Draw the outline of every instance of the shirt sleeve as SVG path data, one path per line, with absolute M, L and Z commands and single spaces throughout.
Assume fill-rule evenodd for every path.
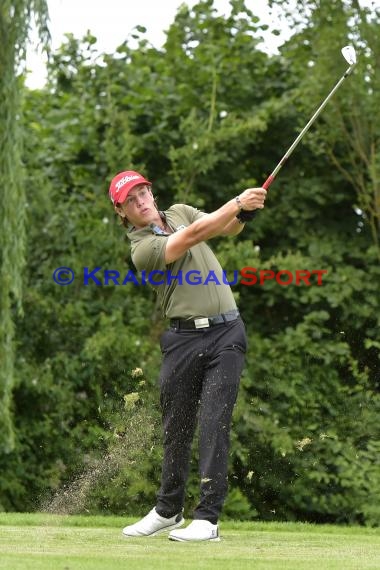
M 167 240 L 169 236 L 152 235 L 139 242 L 132 253 L 132 260 L 136 268 L 140 271 L 145 270 L 149 272 L 156 270 L 165 270 L 166 266 L 165 261 L 165 251 Z
M 133 246 L 131 255 L 133 263 L 138 271 L 146 270 L 148 272 L 159 270 L 165 270 L 167 266 L 165 262 L 165 252 L 167 241 L 169 236 L 154 234 L 146 237 Z M 177 204 L 172 207 L 180 218 L 188 225 L 207 215 L 207 214 L 191 206 L 184 204 Z
M 183 204 L 178 204 L 176 205 L 177 211 L 178 211 L 184 216 L 189 224 L 190 224 L 199 219 L 207 215 L 206 213 L 201 211 L 194 207 Z

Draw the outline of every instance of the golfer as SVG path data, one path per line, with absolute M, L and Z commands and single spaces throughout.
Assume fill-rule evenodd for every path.
M 159 282 L 155 287 L 163 316 L 170 323 L 159 340 L 163 357 L 159 378 L 163 431 L 163 460 L 161 482 L 155 507 L 140 521 L 123 529 L 124 537 L 149 537 L 165 532 L 169 532 L 169 539 L 177 541 L 220 541 L 218 522 L 227 492 L 229 441 L 231 418 L 236 399 L 247 346 L 245 329 L 229 285 L 223 279 L 223 270 L 206 241 L 216 236 L 234 236 L 242 231 L 245 222 L 253 218 L 253 210 L 264 207 L 266 192 L 264 188 L 249 188 L 230 200 L 214 212 L 207 214 L 187 205 L 177 203 L 165 211 L 158 211 L 152 191 L 152 184 L 136 171 L 125 171 L 116 175 L 110 185 L 109 194 L 115 210 L 127 228 L 133 263 L 139 271 L 153 272 Z M 191 448 L 197 421 L 199 425 L 199 451 L 200 497 L 193 514 L 193 520 L 185 529 L 178 528 L 184 525 L 183 511 Z M 195 285 L 185 276 L 195 271 L 205 277 L 211 273 L 218 279 L 209 279 L 206 284 Z

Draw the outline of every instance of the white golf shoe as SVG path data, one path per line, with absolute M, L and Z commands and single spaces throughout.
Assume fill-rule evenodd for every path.
M 161 516 L 157 513 L 154 507 L 147 515 L 135 524 L 125 527 L 122 532 L 123 536 L 128 537 L 148 537 L 157 535 L 174 529 L 183 525 L 185 521 L 182 515 L 182 512 L 170 518 L 166 518 Z
M 180 529 L 171 531 L 169 535 L 169 539 L 175 541 L 187 542 L 188 541 L 220 541 L 219 528 L 217 524 L 215 525 L 206 520 L 194 520 L 184 529 Z

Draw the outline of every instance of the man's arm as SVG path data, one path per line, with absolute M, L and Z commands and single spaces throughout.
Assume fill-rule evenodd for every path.
M 236 215 L 240 210 L 239 201 L 241 206 L 245 210 L 263 209 L 266 194 L 266 190 L 262 188 L 253 188 L 246 190 L 238 196 L 239 200 L 233 199 L 229 201 L 217 210 L 200 218 L 182 230 L 170 235 L 167 240 L 165 252 L 165 263 L 168 264 L 173 262 L 182 256 L 187 250 L 195 245 L 218 235 L 223 235 L 227 228 L 231 230 L 235 222 Z M 240 225 L 236 219 L 237 224 Z
M 245 224 L 240 222 L 239 221 L 236 217 L 233 220 L 227 224 L 223 230 L 219 235 L 224 236 L 230 236 L 230 237 L 238 235 L 244 228 Z

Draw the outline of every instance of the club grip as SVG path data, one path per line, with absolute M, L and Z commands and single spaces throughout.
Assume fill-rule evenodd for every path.
M 271 175 L 270 174 L 261 187 L 267 190 L 272 183 L 275 179 L 275 177 Z

